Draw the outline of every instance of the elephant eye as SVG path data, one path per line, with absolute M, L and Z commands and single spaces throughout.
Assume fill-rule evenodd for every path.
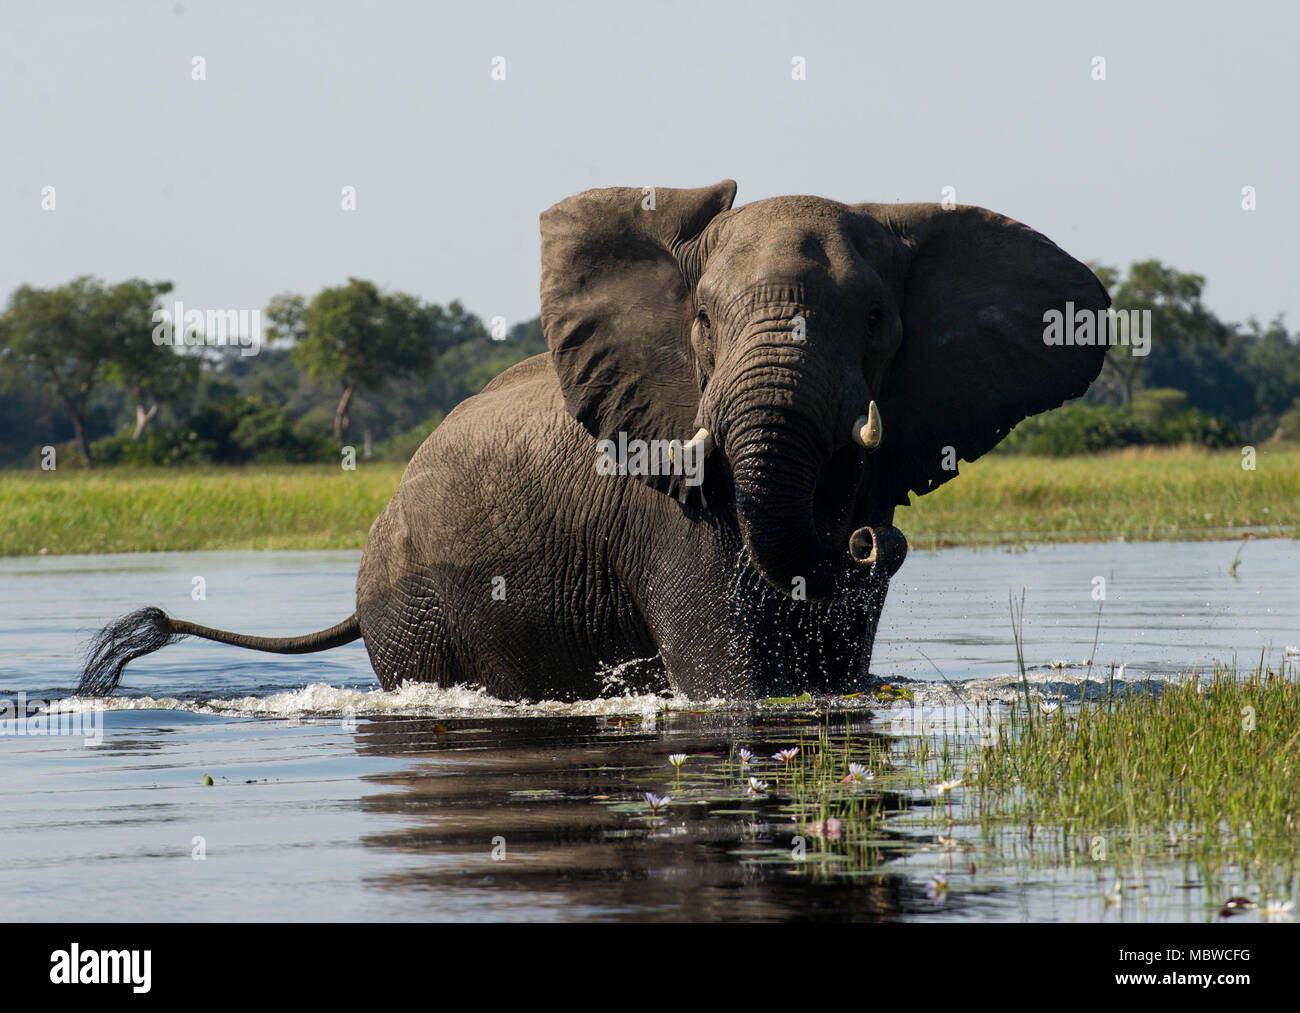
M 883 318 L 883 311 L 878 305 L 869 311 L 867 318 L 867 324 L 869 329 L 873 331 L 879 326 Z
M 697 319 L 700 325 L 703 329 L 707 330 L 711 327 L 710 319 L 706 311 L 702 308 L 699 308 L 697 315 Z

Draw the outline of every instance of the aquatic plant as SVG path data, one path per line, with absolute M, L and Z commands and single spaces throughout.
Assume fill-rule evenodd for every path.
M 1196 862 L 1211 881 L 1230 869 L 1270 887 L 1291 887 L 1300 864 L 1300 687 L 1296 680 L 1262 667 L 1247 676 L 1217 665 L 1212 677 L 1193 676 L 1174 684 L 1148 685 L 1119 699 L 1113 691 L 1100 700 L 1086 699 L 1043 728 L 1032 722 L 1033 709 L 1013 709 L 995 742 L 983 744 L 974 758 L 980 818 L 985 825 L 1012 819 L 1039 826 L 1050 825 L 1097 853 L 1124 857 L 1133 873 L 1140 876 L 1143 860 L 1170 852 Z
M 652 792 L 644 792 L 644 799 L 650 808 L 652 817 L 657 815 L 659 809 L 667 806 L 671 801 L 671 797 L 667 796 L 661 797 Z
M 848 775 L 843 779 L 842 783 L 848 783 L 859 784 L 874 780 L 875 776 L 873 772 L 860 763 L 850 762 Z

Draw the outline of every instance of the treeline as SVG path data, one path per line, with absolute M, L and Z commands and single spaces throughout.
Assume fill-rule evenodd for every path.
M 44 290 L 24 285 L 13 293 L 0 319 L 0 467 L 38 467 L 54 446 L 57 461 L 109 465 L 232 464 L 339 460 L 339 446 L 354 445 L 359 456 L 405 460 L 451 409 L 511 364 L 546 350 L 539 319 L 490 329 L 457 302 L 438 306 L 355 278 L 310 297 L 282 294 L 252 315 L 171 320 L 170 283 L 134 279 L 114 285 L 80 277 L 66 285 Z M 1110 349 L 1102 374 L 1083 399 L 1019 425 L 1001 446 L 1007 452 L 1070 454 L 1130 445 L 1191 443 L 1219 447 L 1300 437 L 1300 334 L 1288 333 L 1280 317 L 1267 325 L 1223 323 L 1201 303 L 1205 279 L 1151 260 L 1132 264 L 1124 275 L 1112 267 L 1092 265 L 1112 293 L 1115 309 L 1150 311 L 1150 354 L 1136 357 L 1128 346 Z
M 57 462 L 146 465 L 275 463 L 338 460 L 340 445 L 355 445 L 358 456 L 406 459 L 448 411 L 512 364 L 546 349 L 537 318 L 491 334 L 482 320 L 455 301 L 445 306 L 424 303 L 404 293 L 384 293 L 371 283 L 355 279 L 312 296 L 280 295 L 258 314 L 264 327 L 257 343 L 248 332 L 215 334 L 166 318 L 159 329 L 170 284 L 135 280 L 111 286 L 85 277 L 53 290 L 18 289 L 0 320 L 0 467 L 38 467 L 45 447 L 55 447 Z
M 1300 333 L 1288 333 L 1280 315 L 1264 327 L 1253 317 L 1243 324 L 1223 322 L 1203 305 L 1204 276 L 1181 272 L 1154 259 L 1131 264 L 1126 274 L 1106 265 L 1090 265 L 1110 290 L 1114 310 L 1150 312 L 1150 346 L 1147 355 L 1132 355 L 1132 347 L 1114 346 L 1108 352 L 1101 374 L 1084 397 L 1057 410 L 1023 421 L 999 447 L 1005 452 L 1064 455 L 1136 445 L 1195 444 L 1215 448 L 1279 440 L 1300 441 Z

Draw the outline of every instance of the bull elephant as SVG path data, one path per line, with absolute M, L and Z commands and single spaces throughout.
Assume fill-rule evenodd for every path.
M 1092 272 L 1040 233 L 979 207 L 926 204 L 846 204 L 809 196 L 778 197 L 734 208 L 735 182 L 695 189 L 621 188 L 590 190 L 562 201 L 541 215 L 541 313 L 549 352 L 514 365 L 454 410 L 417 451 L 391 501 L 370 529 L 356 584 L 356 613 L 328 630 L 298 638 L 262 638 L 214 630 L 143 608 L 104 629 L 92 647 L 80 691 L 104 693 L 117 684 L 125 663 L 184 634 L 279 653 L 306 653 L 363 638 L 379 682 L 387 689 L 409 680 L 480 685 L 499 698 L 583 698 L 597 695 L 609 673 L 627 665 L 695 698 L 756 696 L 787 691 L 848 692 L 865 678 L 888 584 L 907 552 L 894 510 L 956 476 L 956 459 L 973 460 L 991 449 L 1021 420 L 1082 394 L 1101 369 L 1105 347 L 1046 341 L 1044 319 L 1052 309 L 1104 313 L 1110 297 Z

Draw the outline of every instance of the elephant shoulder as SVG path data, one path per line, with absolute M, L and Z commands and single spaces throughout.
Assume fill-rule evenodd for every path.
M 486 466 L 494 462 L 498 463 L 516 454 L 535 454 L 537 442 L 546 433 L 558 433 L 577 426 L 565 415 L 558 376 L 551 364 L 549 353 L 542 353 L 513 365 L 491 380 L 479 393 L 468 398 L 455 407 L 418 450 L 408 469 L 408 474 L 436 470 L 438 458 L 455 457 L 463 467 Z
M 546 427 L 555 416 L 564 414 L 560 383 L 548 353 L 542 353 L 515 364 L 496 376 L 477 394 L 460 403 L 447 417 L 443 424 L 454 429 L 467 425 L 478 427 L 516 429 L 522 424 L 532 428 Z
M 499 374 L 483 387 L 481 393 L 486 394 L 532 382 L 549 378 L 558 386 L 558 378 L 554 370 L 549 352 L 544 352 L 521 361 Z

